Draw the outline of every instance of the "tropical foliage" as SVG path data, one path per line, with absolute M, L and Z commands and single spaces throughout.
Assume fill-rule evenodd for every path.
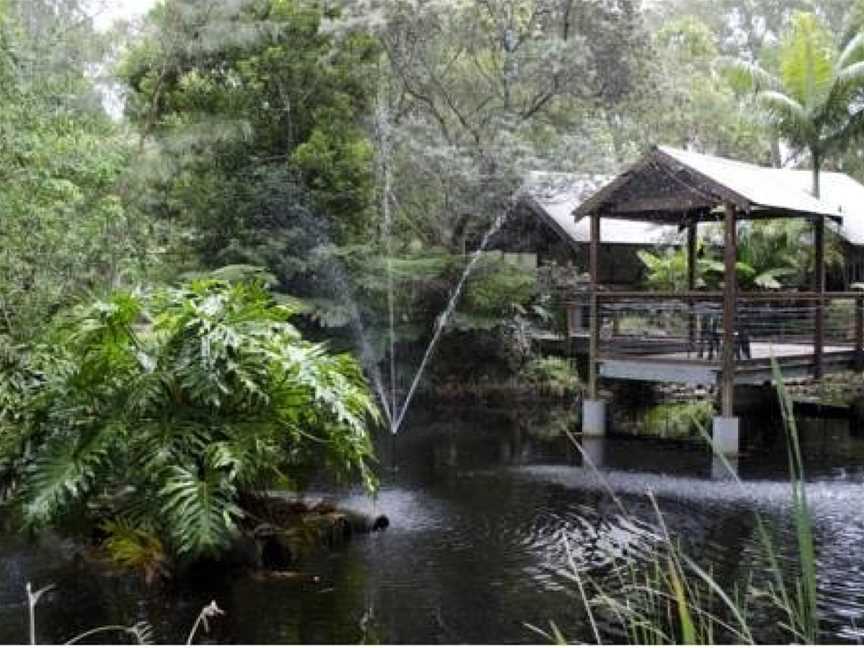
M 776 220 L 745 222 L 738 230 L 736 276 L 739 287 L 745 290 L 774 290 L 787 286 L 804 285 L 814 263 L 812 246 L 808 246 L 809 224 L 800 220 Z M 674 291 L 687 289 L 687 254 L 685 249 L 678 247 L 653 251 L 642 250 L 637 253 L 645 268 L 645 284 L 653 289 Z M 697 244 L 696 287 L 717 288 L 723 281 L 724 267 L 719 250 L 700 239 Z M 836 238 L 832 236 L 827 241 L 826 264 L 837 267 L 842 264 L 842 251 Z M 708 233 L 707 241 L 718 240 L 716 233 Z
M 365 421 L 374 411 L 356 362 L 307 340 L 330 340 L 333 348 L 356 351 L 369 374 L 388 366 L 404 381 L 413 375 L 396 361 L 413 360 L 424 347 L 468 260 L 492 222 L 511 211 L 514 193 L 530 170 L 615 174 L 656 142 L 778 165 L 787 150 L 809 150 L 815 162 L 864 176 L 864 150 L 860 143 L 864 8 L 860 0 L 677 0 L 646 4 L 630 0 L 364 0 L 322 3 L 311 0 L 164 0 L 129 28 L 95 29 L 85 0 L 0 0 L 0 248 L 0 422 L 0 484 L 32 526 L 52 523 L 77 514 L 109 523 L 112 550 L 120 562 L 220 551 L 242 513 L 242 492 L 278 482 L 298 484 L 316 467 L 370 481 Z M 573 386 L 563 365 L 532 357 L 532 330 L 548 323 L 555 307 L 534 272 L 489 255 L 468 283 L 444 339 L 461 362 L 466 345 L 479 355 L 479 338 L 506 372 Z M 739 283 L 767 289 L 802 281 L 809 263 L 806 231 L 759 225 L 740 231 Z M 664 289 L 685 285 L 681 252 L 643 253 L 649 283 Z M 722 278 L 707 238 L 698 270 L 700 285 L 716 285 Z M 716 61 L 723 57 L 756 64 L 730 64 L 732 76 L 717 74 Z M 279 299 L 240 279 L 259 274 Z M 202 281 L 216 270 L 228 283 Z M 178 288 L 178 277 L 200 280 Z
M 799 12 L 792 17 L 790 29 L 784 34 L 777 56 L 777 74 L 758 65 L 740 60 L 725 60 L 724 64 L 738 84 L 745 84 L 754 90 L 756 102 L 764 111 L 770 122 L 790 144 L 808 152 L 813 170 L 813 194 L 818 197 L 820 193 L 819 172 L 828 155 L 843 149 L 864 132 L 864 113 L 856 103 L 864 90 L 864 33 L 856 34 L 839 50 L 831 35 L 814 14 Z
M 153 227 L 126 201 L 128 186 L 127 170 L 134 151 L 128 132 L 105 115 L 92 81 L 85 74 L 89 64 L 100 56 L 100 39 L 94 35 L 82 8 L 71 2 L 58 4 L 9 2 L 0 4 L 0 178 L 0 207 L 5 217 L 0 233 L 0 332 L 18 338 L 26 338 L 31 326 L 52 315 L 59 307 L 73 303 L 89 291 L 105 291 L 145 277 L 158 278 L 161 268 L 161 231 Z
M 147 293 L 116 293 L 107 300 L 83 305 L 60 317 L 43 344 L 32 347 L 25 365 L 6 365 L 2 393 L 7 404 L 2 421 L 4 478 L 28 525 L 39 527 L 77 514 L 107 520 L 124 533 L 115 538 L 113 550 L 123 557 L 123 537 L 145 537 L 156 554 L 161 543 L 173 556 L 192 557 L 217 554 L 227 548 L 244 513 L 240 495 L 279 484 L 293 489 L 302 485 L 310 469 L 326 466 L 333 475 L 360 476 L 367 488 L 374 488 L 367 425 L 378 415 L 357 363 L 347 355 L 330 355 L 322 345 L 306 342 L 288 320 L 298 311 L 294 305 L 275 302 L 259 283 L 230 284 L 213 280 Z

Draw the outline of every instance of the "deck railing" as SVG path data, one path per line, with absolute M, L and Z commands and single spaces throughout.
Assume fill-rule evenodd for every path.
M 721 365 L 723 330 L 723 294 L 718 292 L 663 293 L 659 292 L 602 292 L 597 294 L 600 327 L 598 352 L 601 357 L 637 356 L 687 360 Z M 863 366 L 862 349 L 864 345 L 864 293 L 850 292 L 812 293 L 811 292 L 779 292 L 739 293 L 735 301 L 734 331 L 736 364 L 757 362 L 773 355 L 786 357 L 815 356 L 819 310 L 823 312 L 822 355 L 854 353 L 858 366 Z M 590 298 L 587 294 L 585 300 L 568 302 L 568 319 L 571 335 L 589 334 L 590 328 Z

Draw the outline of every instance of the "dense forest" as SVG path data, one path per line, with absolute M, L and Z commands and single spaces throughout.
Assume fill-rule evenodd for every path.
M 484 233 L 513 210 L 513 199 L 532 171 L 614 175 L 658 143 L 765 164 L 842 170 L 864 182 L 864 117 L 848 113 L 862 95 L 847 100 L 843 140 L 801 120 L 778 104 L 758 100 L 760 73 L 790 80 L 791 93 L 801 89 L 801 52 L 814 46 L 822 62 L 840 58 L 850 66 L 828 99 L 860 90 L 864 2 L 840 0 L 505 0 L 163 0 L 141 19 L 97 30 L 86 0 L 0 0 L 0 332 L 2 336 L 0 464 L 4 494 L 23 500 L 25 521 L 36 526 L 73 513 L 107 481 L 132 487 L 136 495 L 123 505 L 135 529 L 170 537 L 174 553 L 194 555 L 221 548 L 239 515 L 238 493 L 291 471 L 295 481 L 321 462 L 372 483 L 365 425 L 379 415 L 362 377 L 404 393 L 454 285 Z M 555 378 L 562 367 L 533 355 L 525 328 L 556 318 L 547 293 L 518 268 L 480 260 L 442 338 L 464 365 L 465 336 L 491 341 L 496 362 L 527 377 Z M 322 434 L 333 454 L 322 460 L 304 439 L 307 430 Z M 297 430 L 282 455 L 277 428 Z M 124 476 L 143 457 L 148 457 L 146 475 Z M 446 357 L 432 379 L 448 379 Z M 181 441 L 167 438 L 179 428 L 189 431 Z
M 423 339 L 446 298 L 466 253 L 509 203 L 530 170 L 614 174 L 655 142 L 773 165 L 809 164 L 810 150 L 776 134 L 768 116 L 754 105 L 753 94 L 718 64 L 725 56 L 779 70 L 787 31 L 808 11 L 825 46 L 839 50 L 859 31 L 864 5 L 839 1 L 673 0 L 641 4 L 633 0 L 466 0 L 317 2 L 300 0 L 171 1 L 158 3 L 143 21 L 96 33 L 85 2 L 70 0 L 5 1 L 2 5 L 3 189 L 2 328 L 10 343 L 26 342 L 62 310 L 84 299 L 120 288 L 157 285 L 221 270 L 231 276 L 260 272 L 276 292 L 303 299 L 306 326 L 316 337 L 354 339 L 347 327 L 358 316 L 370 328 L 372 363 L 384 358 L 386 340 L 378 326 L 388 310 L 384 264 L 393 264 L 399 340 Z M 489 277 L 481 270 L 465 298 L 457 323 L 468 329 L 514 315 L 513 302 L 537 299 L 512 276 Z M 864 154 L 858 146 L 826 154 L 823 166 L 862 177 Z

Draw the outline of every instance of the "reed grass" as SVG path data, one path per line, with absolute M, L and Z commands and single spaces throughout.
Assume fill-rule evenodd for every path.
M 795 529 L 796 553 L 792 570 L 781 568 L 784 564 L 763 516 L 754 511 L 756 531 L 767 574 L 767 586 L 756 587 L 754 571 L 724 588 L 710 567 L 701 565 L 687 554 L 683 546 L 669 531 L 659 504 L 652 494 L 648 493 L 655 517 L 650 556 L 643 560 L 613 558 L 613 566 L 600 575 L 592 575 L 578 566 L 565 539 L 570 572 L 583 606 L 591 643 L 668 644 L 695 644 L 710 645 L 718 643 L 756 644 L 760 642 L 817 643 L 821 635 L 816 583 L 816 562 L 811 519 L 799 438 L 791 402 L 777 364 L 772 362 L 773 372 L 787 437 L 791 507 Z M 601 486 L 626 517 L 631 515 L 575 438 L 571 437 L 589 469 L 595 473 Z M 550 642 L 562 644 L 570 641 L 556 624 L 550 622 L 548 629 L 527 626 Z M 746 487 L 726 458 L 717 454 L 733 482 L 746 494 Z M 712 440 L 699 421 L 694 422 L 709 445 Z M 773 620 L 769 623 L 753 621 L 754 612 Z
M 154 643 L 152 626 L 146 622 L 138 622 L 129 626 L 119 625 L 108 625 L 96 627 L 85 631 L 64 642 L 63 645 L 71 645 L 78 644 L 85 640 L 92 640 L 92 637 L 103 634 L 126 635 L 136 644 L 149 645 Z M 28 604 L 29 642 L 31 646 L 37 645 L 37 634 L 36 609 L 40 599 L 46 593 L 55 587 L 50 584 L 35 591 L 28 581 L 26 588 Z M 215 601 L 211 601 L 208 605 L 202 607 L 187 637 L 186 645 L 192 645 L 200 629 L 209 632 L 209 623 L 213 618 L 223 615 L 224 611 L 219 608 Z

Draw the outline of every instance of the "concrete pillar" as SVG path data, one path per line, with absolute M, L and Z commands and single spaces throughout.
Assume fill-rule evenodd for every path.
M 582 439 L 580 443 L 584 455 L 594 468 L 601 468 L 604 464 L 606 439 L 597 436 L 592 437 L 586 437 Z M 583 459 L 583 465 L 585 463 Z
M 739 442 L 739 421 L 738 417 L 730 416 L 716 416 L 713 418 L 712 441 L 713 452 L 728 457 L 738 456 L 740 447 Z
M 711 479 L 720 481 L 727 480 L 734 480 L 738 473 L 738 459 L 735 457 L 728 457 L 725 462 L 716 456 L 712 456 Z
M 582 428 L 583 436 L 592 436 L 596 437 L 601 436 L 605 436 L 606 430 L 606 401 L 590 399 L 583 399 L 583 413 Z

